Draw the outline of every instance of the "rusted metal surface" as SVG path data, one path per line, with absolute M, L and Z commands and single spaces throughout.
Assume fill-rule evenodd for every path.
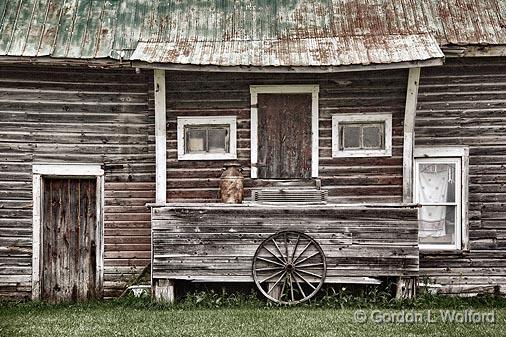
M 506 3 L 502 0 L 333 0 L 266 1 L 170 0 L 11 0 L 0 2 L 0 55 L 81 59 L 113 59 L 205 65 L 300 66 L 388 63 L 442 57 L 434 38 L 442 45 L 456 44 L 461 45 L 479 44 L 494 45 L 506 44 Z
M 226 169 L 220 177 L 220 187 L 221 201 L 224 203 L 231 203 L 233 204 L 242 203 L 244 195 L 244 186 L 243 184 L 244 178 L 241 172 L 240 164 L 236 163 L 227 163 L 224 165 Z
M 418 34 L 414 35 L 364 36 L 267 40 L 261 41 L 229 41 L 161 42 L 155 43 L 141 41 L 130 59 L 152 63 L 164 63 L 229 66 L 335 66 L 381 64 L 414 61 L 419 61 L 442 58 L 443 54 L 434 38 L 429 34 Z

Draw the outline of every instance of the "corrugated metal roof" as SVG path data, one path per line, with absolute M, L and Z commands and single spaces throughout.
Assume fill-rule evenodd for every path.
M 506 45 L 506 1 L 501 0 L 244 0 L 0 0 L 0 55 L 17 56 L 92 59 L 96 58 L 129 59 L 137 47 L 136 58 L 156 61 L 155 56 L 160 55 L 159 60 L 208 64 L 217 60 L 222 64 L 243 64 L 248 61 L 257 64 L 286 64 L 292 60 L 299 65 L 305 60 L 312 65 L 320 61 L 326 64 L 350 64 L 352 59 L 362 64 L 381 62 L 397 62 L 403 53 L 421 59 L 434 50 L 426 33 L 431 33 L 440 45 L 455 44 Z M 396 43 L 410 48 L 402 51 L 391 50 Z M 247 55 L 249 48 L 256 50 L 254 55 Z M 211 51 L 219 55 L 198 55 Z M 331 52 L 342 52 L 342 55 L 325 55 Z M 414 45 L 405 44 L 411 39 Z
M 152 63 L 164 63 L 202 65 L 231 66 L 257 66 L 264 67 L 275 66 L 288 67 L 292 66 L 317 67 L 357 65 L 384 64 L 435 59 L 445 57 L 435 39 L 429 34 L 420 34 L 416 35 L 394 35 L 331 37 L 268 40 L 258 41 L 249 40 L 227 41 L 188 41 L 168 42 L 140 42 L 130 59 Z

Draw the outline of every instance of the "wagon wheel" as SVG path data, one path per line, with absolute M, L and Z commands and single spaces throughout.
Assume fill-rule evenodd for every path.
M 319 244 L 309 236 L 303 233 L 295 231 L 284 231 L 274 234 L 263 241 L 256 251 L 253 260 L 253 277 L 256 285 L 263 295 L 275 302 L 283 304 L 296 304 L 309 300 L 319 291 L 323 284 L 326 274 L 326 263 L 325 256 Z

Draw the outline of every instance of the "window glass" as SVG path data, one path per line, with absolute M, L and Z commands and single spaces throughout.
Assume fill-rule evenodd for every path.
M 456 206 L 431 206 L 423 205 L 419 212 L 419 235 L 420 243 L 433 244 L 455 244 L 455 230 Z
M 202 125 L 197 126 L 185 126 L 185 153 L 229 153 L 229 126 L 215 125 L 210 126 Z
M 419 179 L 418 200 L 422 203 L 438 203 L 455 202 L 455 163 L 420 163 L 419 168 L 418 181 Z
M 360 145 L 360 131 L 361 131 L 359 126 L 349 125 L 343 125 L 341 129 L 342 139 L 342 148 L 354 149 L 362 147 Z
M 381 124 L 376 124 L 374 125 L 368 125 L 364 126 L 363 130 L 363 134 L 364 148 L 373 149 L 378 149 L 383 148 L 383 134 Z
M 209 145 L 208 152 L 213 153 L 224 153 L 228 152 L 228 130 L 224 126 L 219 128 L 210 128 L 208 135 L 208 143 Z
M 186 147 L 185 153 L 197 153 L 206 151 L 206 130 L 201 128 L 195 127 L 186 127 L 186 137 L 185 141 Z
M 339 132 L 341 136 L 340 140 L 340 150 L 367 149 L 365 150 L 378 149 L 384 149 L 384 123 L 350 123 L 342 122 L 340 125 Z
M 448 248 L 457 247 L 460 243 L 461 222 L 460 209 L 461 211 L 460 197 L 461 191 L 460 160 L 453 158 L 422 158 L 416 160 L 416 175 L 415 179 L 416 189 L 416 201 L 422 205 L 419 211 L 419 240 L 420 244 L 427 244 L 433 246 L 444 245 Z

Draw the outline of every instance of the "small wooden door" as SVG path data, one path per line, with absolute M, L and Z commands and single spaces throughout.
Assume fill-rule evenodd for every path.
M 258 178 L 302 179 L 311 177 L 311 108 L 312 98 L 311 94 L 258 94 Z
M 96 246 L 95 237 L 97 228 L 96 207 L 96 179 L 44 178 L 43 183 L 42 210 L 42 244 L 41 295 L 43 300 L 51 302 L 74 301 L 82 301 L 96 297 L 98 293 L 96 282 Z

